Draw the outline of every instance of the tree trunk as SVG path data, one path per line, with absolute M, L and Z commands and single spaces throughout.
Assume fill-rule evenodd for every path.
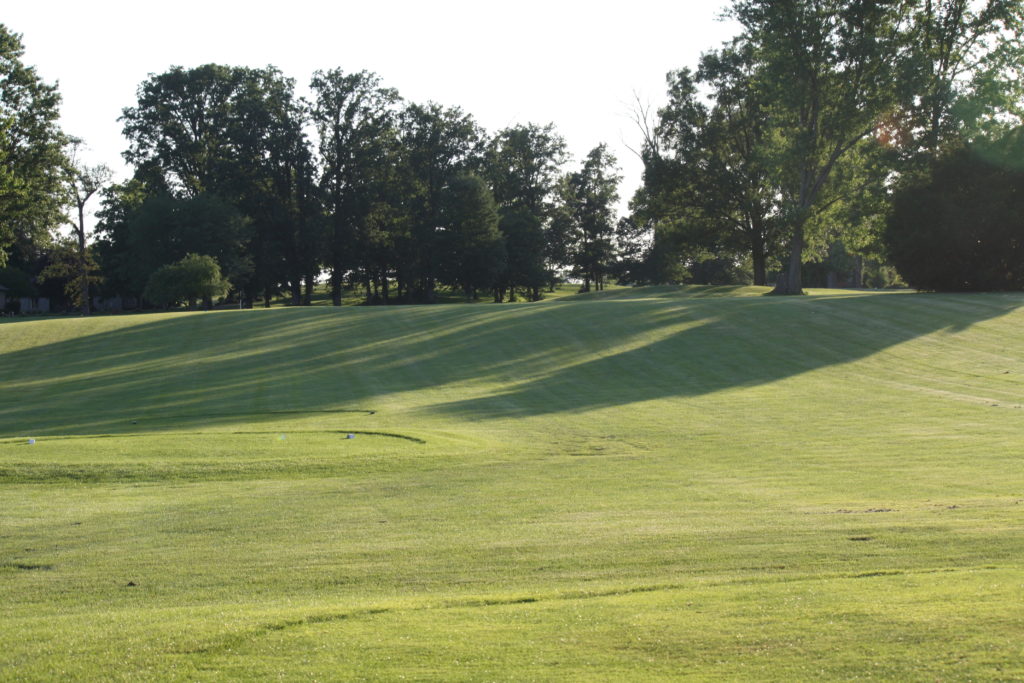
M 79 227 L 77 231 L 78 245 L 78 254 L 81 302 L 80 303 L 82 315 L 86 316 L 90 315 L 90 295 L 89 290 L 88 267 L 86 256 L 86 251 L 84 217 L 84 202 L 78 202 Z
M 759 254 L 755 253 L 753 256 L 753 284 L 757 286 L 763 286 L 767 283 L 766 258 L 763 253 Z
M 756 286 L 764 286 L 767 282 L 767 277 L 766 264 L 767 256 L 765 250 L 764 240 L 761 235 L 762 231 L 756 226 L 751 237 L 751 251 L 753 270 L 753 284 Z
M 312 297 L 314 292 L 315 282 L 315 277 L 311 274 L 307 274 L 305 277 L 305 291 L 303 301 L 303 306 L 310 306 L 312 302 Z
M 341 275 L 338 267 L 333 267 L 331 271 L 330 280 L 331 293 L 332 301 L 332 305 L 337 306 L 341 306 L 342 295 L 341 280 Z
M 804 246 L 803 233 L 803 224 L 794 229 L 794 233 L 790 243 L 790 254 L 786 270 L 780 276 L 771 294 L 776 295 L 796 295 L 803 294 L 802 287 L 802 255 Z
M 269 286 L 265 288 L 263 296 L 264 304 L 264 308 L 270 308 L 271 306 L 272 292 Z

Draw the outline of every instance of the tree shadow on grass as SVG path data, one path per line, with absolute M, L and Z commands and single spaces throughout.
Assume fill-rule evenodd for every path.
M 368 309 L 281 309 L 144 316 L 108 321 L 63 321 L 77 335 L 0 355 L 0 436 L 117 433 L 203 428 L 280 419 L 280 411 L 376 410 L 382 401 L 401 395 L 398 405 L 420 417 L 439 415 L 467 419 L 579 411 L 668 397 L 700 395 L 732 387 L 762 384 L 834 364 L 849 362 L 919 336 L 1004 315 L 1022 304 L 1021 297 L 980 295 L 941 296 L 864 294 L 841 297 L 761 298 L 614 298 L 600 303 L 553 302 L 512 307 L 445 306 Z M 0 327 L 0 345 L 22 329 L 17 324 Z M 373 424 L 371 415 L 345 417 L 352 426 Z M 465 387 L 466 398 L 451 401 Z
M 958 333 L 982 321 L 1006 315 L 1024 304 L 1024 297 L 1017 295 L 920 295 L 908 292 L 879 294 L 847 292 L 840 296 L 805 298 L 736 299 L 695 302 L 679 313 L 697 316 L 696 323 L 659 336 L 651 341 L 570 364 L 522 381 L 492 396 L 430 406 L 429 410 L 473 418 L 584 411 L 670 397 L 698 396 L 733 388 L 762 385 L 830 366 L 848 363 L 934 332 Z M 650 318 L 669 322 L 648 312 Z

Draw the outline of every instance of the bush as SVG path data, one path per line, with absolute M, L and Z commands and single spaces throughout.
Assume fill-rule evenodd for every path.
M 884 236 L 890 260 L 907 283 L 920 290 L 953 291 L 1024 290 L 1024 170 L 1020 165 L 1024 155 L 1024 132 L 1018 130 L 998 141 L 973 147 L 958 147 L 937 160 L 923 179 L 906 183 L 895 192 Z
M 212 305 L 213 300 L 224 296 L 228 290 L 228 284 L 222 276 L 219 266 L 214 258 L 206 255 L 189 254 L 178 262 L 160 267 L 150 276 L 143 294 L 144 298 L 153 304 L 166 308 L 186 301 L 190 309 L 195 307 L 197 301 L 201 300 L 208 306 Z

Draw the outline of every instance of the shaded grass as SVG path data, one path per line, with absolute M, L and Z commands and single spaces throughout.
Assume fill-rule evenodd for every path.
M 313 678 L 475 680 L 742 678 L 763 680 L 972 678 L 1000 680 L 1020 677 L 1021 508 L 1023 504 L 1021 316 L 1019 295 L 930 296 L 849 292 L 785 300 L 675 288 L 613 292 L 519 306 L 247 311 L 25 322 L 1 325 L 0 438 L 0 664 L 18 678 Z

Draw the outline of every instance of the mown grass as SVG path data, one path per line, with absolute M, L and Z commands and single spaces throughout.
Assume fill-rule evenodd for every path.
M 0 679 L 256 678 L 493 680 L 744 679 L 1014 680 L 1024 676 L 1023 626 L 1024 472 L 1020 464 L 1024 414 L 1021 295 L 928 295 L 822 291 L 794 299 L 764 298 L 760 289 L 649 288 L 609 291 L 525 305 L 253 310 L 0 323 Z

